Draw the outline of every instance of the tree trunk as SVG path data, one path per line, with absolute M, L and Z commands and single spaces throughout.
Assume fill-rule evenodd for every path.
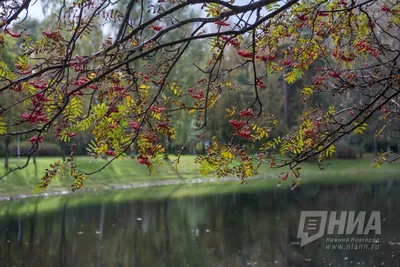
M 197 155 L 196 146 L 196 141 L 192 141 L 192 155 Z
M 64 145 L 65 147 L 64 142 L 61 142 L 60 145 L 61 150 L 61 154 L 63 162 L 65 162 L 66 159 Z
M 165 145 L 165 150 L 166 160 L 169 160 L 168 153 L 169 145 L 169 141 L 167 136 L 164 137 Z
M 20 134 L 18 134 L 17 137 L 17 157 L 19 160 L 20 156 Z
M 35 155 L 31 156 L 33 157 L 33 163 L 35 167 L 36 170 L 37 166 L 36 157 Z
M 4 163 L 4 167 L 7 171 L 9 168 L 9 145 L 10 141 L 9 137 L 6 137 L 5 140 L 5 153 L 4 155 L 5 159 Z
M 283 122 L 287 127 L 288 125 L 288 89 L 287 84 L 285 80 L 285 78 L 286 70 L 285 72 L 284 70 L 282 79 L 283 85 L 283 118 Z

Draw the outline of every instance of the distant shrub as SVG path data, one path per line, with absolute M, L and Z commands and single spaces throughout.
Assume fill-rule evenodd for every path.
M 318 156 L 313 156 L 308 158 L 304 161 L 307 162 L 317 162 L 318 160 Z
M 0 144 L 0 157 L 4 156 L 4 146 L 2 141 Z
M 400 152 L 398 150 L 399 147 L 398 140 L 394 139 L 389 140 L 385 139 L 380 139 L 379 136 L 376 140 L 376 148 L 377 152 L 382 151 L 382 150 L 385 151 L 389 148 L 392 151 L 396 153 Z M 370 138 L 367 138 L 363 141 L 362 146 L 367 152 L 374 152 L 374 142 L 373 138 L 376 138 L 374 137 Z
M 342 159 L 356 159 L 357 157 L 357 149 L 353 146 L 342 140 L 343 141 L 340 141 L 335 145 L 336 149 L 335 158 Z
M 60 146 L 58 144 L 50 143 L 41 143 L 38 148 L 33 154 L 33 155 L 40 156 L 58 156 L 62 155 Z M 20 155 L 24 155 L 28 152 L 32 145 L 30 142 L 24 141 L 20 143 Z M 12 142 L 9 146 L 9 155 L 12 156 L 17 156 L 17 149 L 18 145 L 16 142 Z M 4 151 L 5 150 L 1 151 L 3 155 L 1 156 L 4 156 Z

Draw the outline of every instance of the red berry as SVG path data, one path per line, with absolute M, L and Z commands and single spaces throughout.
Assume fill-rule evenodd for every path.
M 243 110 L 239 112 L 239 115 L 242 117 L 249 117 L 254 115 L 254 113 L 252 109 L 250 108 L 245 109 L 247 110 Z
M 10 30 L 6 28 L 4 31 L 4 32 L 14 38 L 18 38 L 22 35 L 22 31 L 21 33 L 14 33 L 10 31 Z
M 239 131 L 241 129 L 246 125 L 246 121 L 233 120 L 229 120 L 229 122 L 235 129 Z
M 151 162 L 150 162 L 148 157 L 146 156 L 144 156 L 140 154 L 137 158 L 138 162 L 141 164 L 149 166 L 151 165 Z
M 140 126 L 140 124 L 136 122 L 129 122 L 131 129 L 135 131 L 139 130 Z
M 252 58 L 253 54 L 251 51 L 245 50 L 239 50 L 241 51 L 237 51 L 237 54 L 242 57 L 245 58 Z
M 226 23 L 225 21 L 219 20 L 220 21 L 216 21 L 215 24 L 219 26 L 230 26 L 230 23 Z
M 42 143 L 43 141 L 43 136 L 41 136 L 37 137 L 36 135 L 32 137 L 29 139 L 29 142 L 33 143 L 32 144 L 36 142 L 38 143 Z
M 155 31 L 160 31 L 164 28 L 158 25 L 152 25 L 152 29 Z
M 111 150 L 112 149 L 108 149 L 105 154 L 109 156 L 115 156 L 116 155 L 115 151 Z

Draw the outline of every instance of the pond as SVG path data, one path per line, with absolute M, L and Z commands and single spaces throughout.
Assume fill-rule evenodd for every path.
M 69 197 L 62 201 L 59 209 L 45 212 L 35 209 L 30 212 L 18 213 L 12 212 L 12 201 L 0 203 L 3 208 L 9 204 L 9 209 L 0 219 L 0 266 L 30 266 L 34 267 L 59 266 L 89 267 L 96 266 L 202 267 L 283 266 L 400 266 L 400 214 L 396 214 L 400 207 L 400 185 L 397 181 L 379 184 L 324 185 L 312 184 L 304 185 L 292 191 L 286 188 L 281 188 L 242 193 L 238 191 L 229 194 L 141 200 L 125 200 L 118 203 L 105 201 L 78 206 L 69 206 Z M 365 224 L 372 211 L 380 211 L 381 234 L 372 231 L 367 235 L 340 235 L 336 232 L 332 235 L 326 235 L 315 241 L 302 247 L 297 236 L 301 211 L 366 211 L 367 216 Z M 349 248 L 333 248 L 328 238 L 361 238 L 366 236 L 375 242 L 368 244 L 368 248 L 359 249 Z M 33 204 L 37 199 L 28 199 L 21 201 Z M 357 243 L 357 239 L 345 243 Z M 80 198 L 83 194 L 74 196 Z

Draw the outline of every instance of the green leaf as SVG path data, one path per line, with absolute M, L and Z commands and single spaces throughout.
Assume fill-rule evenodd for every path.
M 293 71 L 294 75 L 296 79 L 300 79 L 302 78 L 304 74 L 303 70 L 302 70 L 299 68 L 294 68 Z
M 207 161 L 209 160 L 203 159 L 200 164 L 200 172 L 202 176 L 206 176 L 207 175 L 211 172 L 214 171 L 214 166 Z
M 328 110 L 327 114 L 331 116 L 334 115 L 335 111 L 335 108 L 332 106 L 330 106 Z
M 360 125 L 358 123 L 354 123 L 354 124 L 356 127 L 353 132 L 355 134 L 361 134 L 365 131 L 367 130 L 368 124 L 366 123 L 364 123 Z
M 325 156 L 327 157 L 331 157 L 336 151 L 336 150 L 335 146 L 331 145 L 330 145 L 325 152 Z

